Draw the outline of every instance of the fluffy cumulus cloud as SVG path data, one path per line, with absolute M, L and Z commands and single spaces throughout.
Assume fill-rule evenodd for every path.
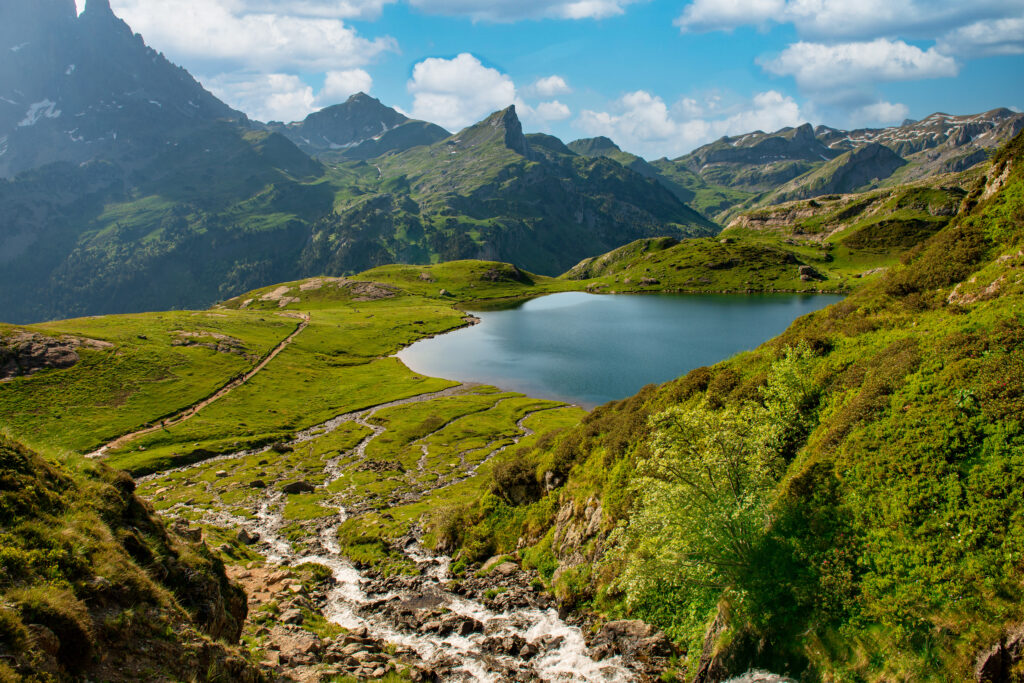
M 286 74 L 222 74 L 204 79 L 204 83 L 209 90 L 229 104 L 260 120 L 269 121 L 273 120 L 289 122 L 303 118 L 315 107 L 315 94 L 313 88 L 305 83 L 297 76 Z
M 236 0 L 114 0 L 113 9 L 152 45 L 179 61 L 212 63 L 267 72 L 280 72 L 297 69 L 317 71 L 363 66 L 384 52 L 396 49 L 395 41 L 387 37 L 366 39 L 337 17 L 325 15 L 328 2 L 290 2 L 254 4 Z M 337 6 L 355 12 L 381 6 L 380 2 L 341 2 Z M 297 10 L 312 12 L 319 8 L 322 12 L 306 15 Z
M 909 108 L 901 103 L 893 103 L 886 101 L 880 101 L 857 108 L 850 114 L 850 121 L 853 126 L 866 127 L 897 125 L 909 117 Z
M 509 76 L 483 64 L 473 54 L 463 53 L 452 59 L 429 58 L 416 64 L 406 89 L 414 96 L 411 116 L 436 123 L 451 130 L 461 129 L 481 119 L 492 112 L 516 103 L 517 97 L 516 86 Z
M 802 36 L 819 39 L 868 38 L 887 36 L 929 37 L 983 20 L 1022 16 L 1024 9 L 1018 0 L 900 0 L 744 0 L 692 0 L 684 9 L 676 23 L 684 31 L 697 32 L 734 29 L 743 26 L 764 26 L 774 23 L 793 23 Z
M 328 106 L 339 103 L 355 93 L 361 92 L 368 93 L 372 88 L 373 80 L 369 73 L 361 69 L 353 69 L 342 71 L 331 71 L 326 73 L 324 85 L 317 97 L 318 104 L 322 106 Z
M 367 72 L 357 69 L 353 70 L 327 72 L 323 88 L 318 91 L 295 75 L 276 73 L 267 74 L 247 73 L 223 74 L 204 79 L 206 86 L 217 96 L 232 106 L 259 120 L 291 122 L 301 120 L 311 112 L 343 101 L 356 92 L 370 92 L 373 80 Z
M 557 100 L 546 102 L 542 102 L 531 109 L 535 117 L 543 121 L 548 122 L 561 121 L 567 119 L 571 116 L 571 109 L 566 105 Z
M 425 12 L 453 16 L 466 16 L 479 21 L 505 22 L 525 19 L 548 18 L 571 19 L 599 19 L 622 14 L 627 6 L 644 0 L 445 0 L 408 0 L 412 6 Z
M 777 57 L 759 60 L 768 72 L 782 76 L 793 76 L 800 87 L 811 92 L 855 87 L 865 83 L 890 82 L 956 76 L 959 70 L 956 61 L 932 48 L 924 50 L 904 42 L 879 38 L 873 41 L 832 44 L 799 42 L 789 46 Z
M 1024 53 L 1024 2 L 1018 0 L 805 0 L 689 0 L 676 22 L 683 32 L 729 31 L 749 25 L 764 29 L 776 24 L 792 24 L 801 39 L 774 56 L 764 56 L 757 61 L 770 74 L 791 77 L 810 99 L 808 107 L 831 109 L 852 123 L 894 121 L 903 106 L 880 101 L 877 84 L 958 76 L 961 60 L 990 55 Z M 909 44 L 907 40 L 926 40 L 925 47 Z
M 671 108 L 659 97 L 643 90 L 627 94 L 614 103 L 611 111 L 584 110 L 575 122 L 577 127 L 590 136 L 604 135 L 612 138 L 626 149 L 646 157 L 677 156 L 722 136 L 744 133 L 756 130 L 773 131 L 783 127 L 799 125 L 804 119 L 799 106 L 795 100 L 776 91 L 761 92 L 748 101 L 724 108 L 720 98 L 712 96 L 702 102 L 692 99 L 684 99 Z
M 564 78 L 557 75 L 551 75 L 551 76 L 539 79 L 530 86 L 530 91 L 541 97 L 550 97 L 559 95 L 570 94 L 572 90 Z
M 979 56 L 1024 54 L 1024 16 L 1019 17 L 980 21 L 956 29 L 943 36 L 937 47 L 943 53 L 974 57 Z

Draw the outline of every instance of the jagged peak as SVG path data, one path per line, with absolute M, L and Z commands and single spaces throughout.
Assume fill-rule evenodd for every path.
M 473 137 L 480 141 L 484 139 L 494 137 L 487 131 L 504 132 L 503 142 L 506 147 L 526 157 L 530 157 L 529 144 L 524 134 L 521 122 L 518 117 L 515 105 L 511 105 L 507 108 L 495 112 L 482 121 L 469 127 L 457 136 L 462 139 Z
M 87 14 L 92 16 L 101 15 L 106 15 L 115 16 L 108 0 L 87 0 L 83 15 Z

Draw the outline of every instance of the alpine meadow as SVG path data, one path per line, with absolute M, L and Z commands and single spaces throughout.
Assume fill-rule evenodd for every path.
M 1024 680 L 1024 113 L 1024 10 L 1019 2 L 763 0 L 461 2 L 452 0 L 0 0 L 0 683 L 347 683 L 359 681 L 866 683 Z

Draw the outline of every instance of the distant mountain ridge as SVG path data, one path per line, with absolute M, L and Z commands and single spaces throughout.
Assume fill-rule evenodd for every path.
M 342 158 L 357 159 L 368 159 L 390 152 L 403 151 L 416 146 L 432 144 L 449 136 L 449 132 L 435 124 L 411 119 L 364 93 L 360 92 L 353 95 L 344 103 L 328 107 L 311 114 L 302 121 L 285 124 L 274 122 L 267 124 L 269 129 L 283 134 L 305 152 L 318 158 L 338 160 Z
M 767 133 L 760 131 L 734 136 L 727 136 L 673 160 L 665 158 L 648 163 L 620 149 L 605 137 L 572 142 L 569 146 L 580 154 L 609 156 L 627 164 L 643 165 L 656 171 L 654 176 L 681 199 L 721 223 L 727 223 L 742 210 L 825 194 L 857 192 L 919 180 L 940 174 L 959 172 L 987 159 L 998 148 L 1024 128 L 1024 115 L 1002 108 L 979 114 L 956 116 L 940 113 L 889 128 L 848 131 L 807 124 Z

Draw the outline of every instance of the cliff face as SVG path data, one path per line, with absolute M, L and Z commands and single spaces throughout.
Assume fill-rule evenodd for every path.
M 134 493 L 134 483 L 128 475 L 76 460 L 71 467 L 56 464 L 0 435 L 0 680 L 50 681 L 55 680 L 182 680 L 216 675 L 243 682 L 259 682 L 262 676 L 234 651 L 247 611 L 245 594 L 227 579 L 223 566 L 199 540 L 199 532 L 168 530 Z
M 195 125 L 222 119 L 245 121 L 245 116 L 221 102 L 184 71 L 153 50 L 112 12 L 107 0 L 90 0 L 80 17 L 73 2 L 65 0 L 13 0 L 0 9 L 0 103 L 0 178 L 55 161 L 81 162 L 97 158 L 131 160 L 145 159 L 162 149 L 167 140 L 187 133 Z

